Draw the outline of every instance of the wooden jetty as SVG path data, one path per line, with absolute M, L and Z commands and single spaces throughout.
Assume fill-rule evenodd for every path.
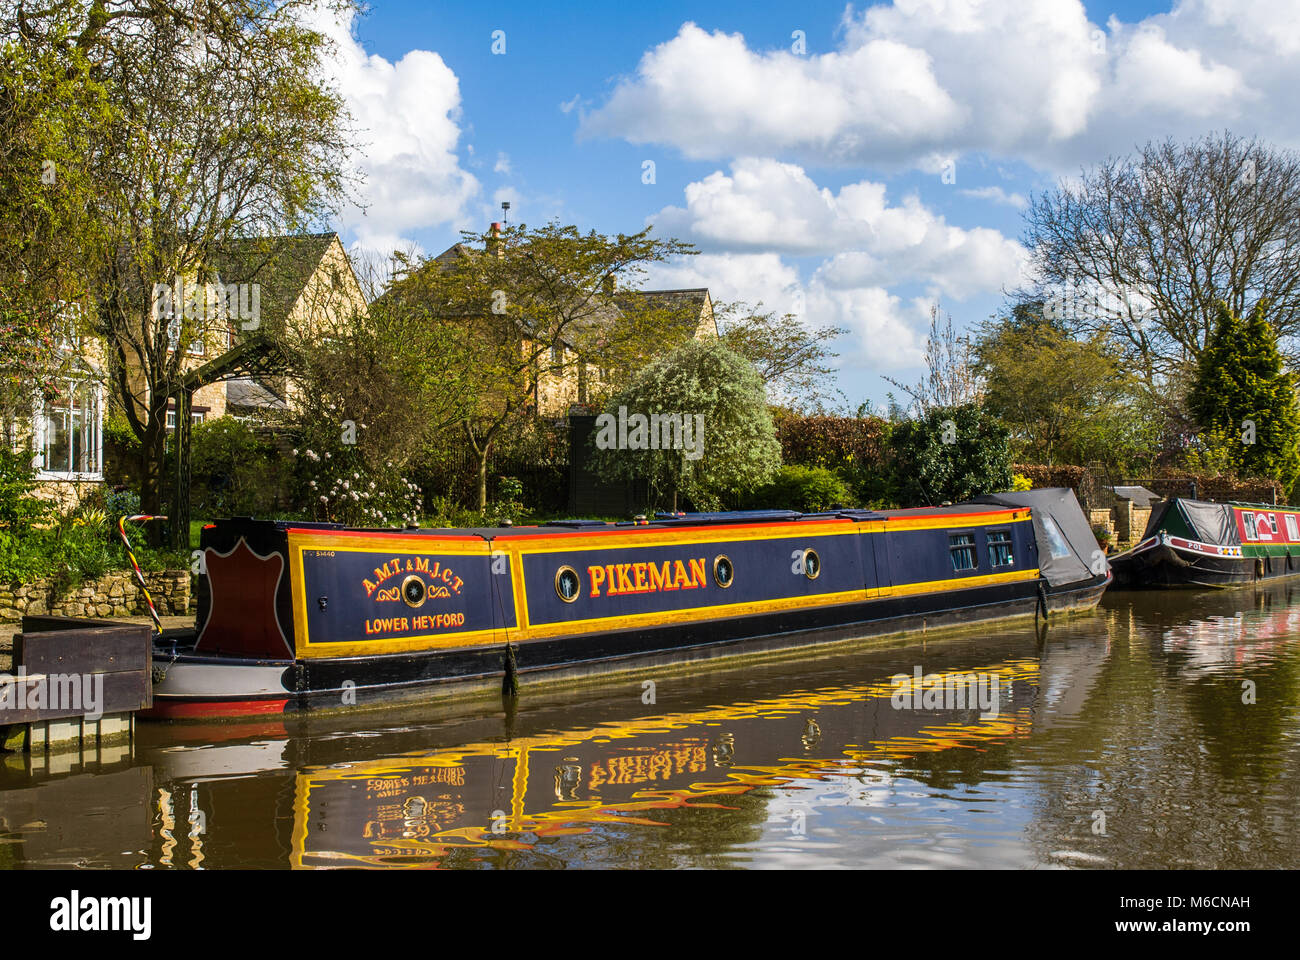
M 24 616 L 20 632 L 14 637 L 11 667 L 0 678 L 0 745 L 8 750 L 22 750 L 32 755 L 81 750 L 96 752 L 132 740 L 135 713 L 152 705 L 152 638 L 150 625 L 50 616 Z

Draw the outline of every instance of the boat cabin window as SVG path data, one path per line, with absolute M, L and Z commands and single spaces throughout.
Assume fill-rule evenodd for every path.
M 1288 539 L 1293 541 L 1300 540 L 1300 529 L 1298 529 L 1296 516 L 1292 514 L 1286 514 L 1284 517 Z
M 1243 512 L 1243 525 L 1247 539 L 1253 541 L 1258 539 L 1258 532 L 1256 527 L 1255 514 L 1252 512 Z
M 1275 535 L 1278 533 L 1278 524 L 1275 514 L 1268 514 L 1267 517 L 1270 529 L 1272 534 Z
M 1014 561 L 1011 535 L 1009 531 L 990 531 L 987 535 L 987 541 L 990 560 L 991 565 L 995 567 L 1012 565 Z
M 978 565 L 974 534 L 955 534 L 950 536 L 950 552 L 952 560 L 953 570 L 958 572 L 968 570 L 976 569 Z
M 1042 527 L 1047 540 L 1047 545 L 1049 556 L 1054 559 L 1061 559 L 1071 555 L 1071 549 L 1058 525 L 1050 515 L 1044 514 L 1041 518 Z

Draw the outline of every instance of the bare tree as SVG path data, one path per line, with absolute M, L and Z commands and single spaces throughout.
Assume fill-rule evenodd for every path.
M 767 386 L 770 401 L 791 403 L 805 409 L 821 409 L 838 391 L 833 386 L 836 370 L 832 363 L 839 355 L 831 349 L 832 342 L 849 331 L 832 325 L 810 328 L 796 315 L 764 311 L 762 302 L 752 307 L 745 302 L 715 303 L 714 314 L 718 318 L 722 338 L 726 345 L 753 363 Z
M 1224 300 L 1235 315 L 1248 315 L 1262 299 L 1270 301 L 1269 317 L 1284 347 L 1294 352 L 1300 328 L 1300 156 L 1225 132 L 1183 145 L 1170 140 L 1145 145 L 1135 156 L 1108 159 L 1079 177 L 1031 200 L 1025 237 L 1036 276 L 1032 297 L 1064 305 L 1062 317 L 1092 331 L 1108 324 L 1145 380 L 1152 386 L 1193 366 L 1212 331 L 1217 301 Z
M 931 321 L 926 343 L 925 357 L 928 374 L 924 380 L 910 386 L 886 375 L 885 380 L 912 398 L 914 412 L 923 417 L 936 409 L 957 407 L 982 400 L 984 385 L 976 370 L 976 358 L 969 338 L 957 336 L 953 326 L 951 314 L 945 314 L 942 321 L 940 304 L 936 302 L 930 308 Z

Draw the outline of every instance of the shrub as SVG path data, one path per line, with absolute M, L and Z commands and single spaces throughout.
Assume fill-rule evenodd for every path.
M 764 383 L 753 365 L 717 340 L 690 341 L 648 364 L 614 397 L 596 423 L 591 465 L 611 477 L 646 482 L 651 507 L 677 505 L 680 497 L 690 501 L 698 510 L 716 509 L 776 475 L 782 455 L 767 404 Z M 653 415 L 683 416 L 692 427 L 692 444 L 686 445 L 679 435 L 674 444 L 661 448 L 658 436 L 652 442 L 646 427 Z M 626 437 L 614 438 L 614 421 L 621 412 L 629 425 Z
M 195 425 L 192 435 L 191 464 L 191 509 L 196 516 L 209 517 L 240 515 L 264 515 L 272 509 L 275 502 L 276 451 L 273 445 L 261 437 L 246 424 L 232 417 L 221 417 Z
M 421 490 L 390 463 L 374 464 L 366 460 L 357 444 L 346 444 L 332 431 L 319 431 L 311 444 L 295 451 L 295 472 L 301 506 L 314 518 L 354 526 L 392 527 L 419 522 Z
M 935 408 L 922 419 L 903 421 L 895 426 L 891 435 L 894 457 L 892 471 L 895 489 L 903 506 L 927 505 L 968 500 L 973 496 L 1006 489 L 1012 484 L 1008 430 L 975 403 L 956 407 Z
M 35 484 L 34 472 L 27 454 L 16 454 L 0 448 L 0 529 L 6 528 L 19 533 L 32 524 L 43 521 L 50 513 L 50 504 L 34 496 Z
M 849 488 L 837 474 L 825 468 L 787 465 L 781 468 L 774 480 L 753 490 L 742 502 L 745 509 L 791 509 L 807 513 L 818 512 L 847 504 L 851 499 Z
M 112 570 L 129 568 L 129 560 L 115 530 L 116 518 L 110 520 L 98 507 L 61 516 L 47 527 L 30 529 L 21 533 L 0 530 L 0 582 L 8 583 L 52 579 L 57 594 L 84 580 L 97 577 Z M 155 570 L 188 566 L 189 557 L 144 547 L 142 537 L 132 537 L 142 569 Z
M 523 484 L 515 477 L 502 476 L 498 485 L 498 499 L 489 503 L 482 519 L 485 524 L 491 526 L 499 526 L 503 520 L 510 520 L 516 523 L 527 517 L 528 513 L 522 501 Z
M 132 489 L 116 489 L 108 492 L 105 496 L 105 511 L 110 521 L 114 524 L 123 516 L 131 516 L 140 514 L 140 495 Z

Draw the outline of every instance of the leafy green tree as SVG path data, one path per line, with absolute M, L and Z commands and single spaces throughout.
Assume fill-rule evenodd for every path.
M 1162 419 L 1139 379 L 1128 372 L 1113 339 L 1104 328 L 1074 336 L 1061 319 L 1045 317 L 1039 303 L 1021 303 L 1009 315 L 984 324 L 975 345 L 976 368 L 986 384 L 985 403 L 988 412 L 1009 427 L 1020 462 L 1048 464 L 1083 464 L 1100 460 L 1122 473 L 1150 464 L 1157 450 Z
M 613 476 L 647 480 L 653 507 L 672 505 L 675 510 L 682 496 L 698 509 L 715 510 L 774 478 L 781 464 L 781 450 L 766 402 L 764 383 L 752 364 L 722 343 L 713 339 L 688 342 L 644 368 L 611 402 L 596 424 L 597 465 Z M 662 430 L 656 437 L 652 415 L 673 417 L 687 429 L 677 445 L 665 445 Z M 643 417 L 649 425 L 645 433 L 637 433 L 640 422 L 632 418 Z
M 489 235 L 466 234 L 453 255 L 427 261 L 395 284 L 383 299 L 424 303 L 434 321 L 470 349 L 468 391 L 474 400 L 458 424 L 477 461 L 479 473 L 478 509 L 487 507 L 487 471 L 490 458 L 505 436 L 539 411 L 545 389 L 576 382 L 576 401 L 587 404 L 610 392 L 609 385 L 623 382 L 651 356 L 690 336 L 695 326 L 684 327 L 680 311 L 627 295 L 643 277 L 645 265 L 694 251 L 687 243 L 650 237 L 650 230 L 611 236 L 550 222 L 539 229 L 520 224 Z
M 1297 406 L 1294 373 L 1284 372 L 1273 326 L 1266 317 L 1267 303 L 1257 304 L 1246 322 L 1234 314 L 1226 303 L 1220 302 L 1214 330 L 1198 363 L 1196 378 L 1188 396 L 1188 405 L 1202 431 L 1201 440 L 1209 449 L 1220 451 L 1240 476 L 1272 477 L 1290 489 L 1300 475 L 1300 410 Z
M 978 404 L 970 403 L 958 407 L 934 408 L 922 418 L 897 423 L 892 432 L 894 490 L 899 503 L 904 506 L 931 505 L 966 500 L 975 495 L 1011 489 L 1012 482 L 1009 431 Z
M 52 45 L 24 42 L 10 17 L 0 15 L 0 123 L 0 431 L 7 446 L 16 446 L 22 438 L 17 425 L 26 424 L 37 401 L 52 402 L 59 394 L 61 377 L 76 363 L 72 352 L 60 349 L 61 343 L 85 332 L 81 307 L 87 291 L 83 266 L 95 251 L 99 224 L 89 215 L 99 186 L 92 174 L 95 131 L 103 129 L 112 115 L 85 55 L 75 48 L 60 52 Z M 70 20 L 56 5 L 42 16 L 50 35 L 66 42 Z
M 92 328 L 106 343 L 111 399 L 140 441 L 142 509 L 153 514 L 160 509 L 166 406 L 189 362 L 185 346 L 203 339 L 215 348 L 228 342 L 229 324 L 186 309 L 175 319 L 159 316 L 152 297 L 156 284 L 173 284 L 179 276 L 208 280 L 214 252 L 229 238 L 299 232 L 323 221 L 336 209 L 346 184 L 350 133 L 343 99 L 324 77 L 328 39 L 302 16 L 310 0 L 176 0 L 162 5 L 150 0 L 52 0 L 48 3 L 8 5 L 0 13 L 2 35 L 19 38 L 31 73 L 61 82 L 76 96 L 71 106 L 57 97 L 36 104 L 27 127 L 76 137 L 67 173 L 69 190 L 83 182 L 92 186 L 76 217 L 60 217 L 69 238 L 93 240 L 73 262 L 83 275 Z M 54 194 L 64 211 L 77 209 L 64 193 Z M 22 196 L 33 192 L 28 169 Z M 326 0 L 335 9 L 350 0 Z

